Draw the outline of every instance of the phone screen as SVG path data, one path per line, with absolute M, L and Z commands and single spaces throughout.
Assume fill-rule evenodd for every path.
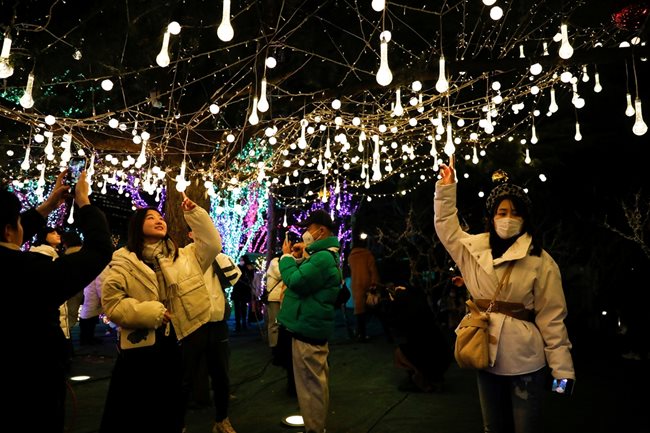
M 568 379 L 564 379 L 558 380 L 559 379 L 554 379 L 552 383 L 552 388 L 550 389 L 554 392 L 561 394 L 570 394 L 571 392 L 571 388 L 567 389 L 570 385 Z
M 78 181 L 79 177 L 81 173 L 85 168 L 86 163 L 86 159 L 81 157 L 74 157 L 70 159 L 68 166 L 68 172 L 67 177 L 68 181 L 68 185 L 74 187 Z

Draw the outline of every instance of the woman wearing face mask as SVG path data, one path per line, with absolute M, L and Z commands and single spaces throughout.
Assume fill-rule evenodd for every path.
M 471 235 L 461 229 L 457 215 L 455 174 L 452 162 L 451 166 L 441 165 L 441 180 L 437 182 L 434 203 L 436 233 L 461 271 L 467 288 L 478 307 L 485 310 L 494 296 L 500 281 L 512 262 L 511 275 L 505 279 L 490 317 L 489 367 L 478 371 L 477 379 L 485 431 L 527 433 L 542 431 L 543 423 L 541 406 L 544 390 L 553 386 L 546 380 L 547 364 L 553 377 L 558 381 L 565 379 L 568 386 L 563 394 L 570 395 L 575 375 L 570 351 L 571 347 L 564 321 L 567 310 L 558 266 L 533 234 L 530 216 L 531 203 L 525 191 L 518 186 L 506 183 L 498 186 L 490 193 L 486 203 L 489 220 L 487 233 Z

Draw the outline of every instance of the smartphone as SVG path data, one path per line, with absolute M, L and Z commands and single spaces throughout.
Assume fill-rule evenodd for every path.
M 570 379 L 553 379 L 551 390 L 559 394 L 567 395 L 571 395 L 573 391 L 573 387 L 574 381 Z
M 86 165 L 86 158 L 77 156 L 79 157 L 73 157 L 69 160 L 68 165 L 68 172 L 66 178 L 66 184 L 70 186 L 72 191 L 78 181 L 81 174 L 85 169 Z

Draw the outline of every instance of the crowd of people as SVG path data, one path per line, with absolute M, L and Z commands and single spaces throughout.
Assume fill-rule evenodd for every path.
M 129 222 L 127 245 L 114 251 L 106 218 L 90 201 L 84 173 L 71 193 L 61 173 L 49 197 L 37 208 L 24 211 L 18 197 L 6 189 L 0 190 L 1 262 L 6 273 L 24 272 L 34 276 L 23 283 L 35 297 L 28 329 L 43 336 L 46 357 L 41 375 L 28 386 L 23 383 L 9 407 L 17 410 L 30 396 L 30 389 L 40 389 L 46 413 L 35 421 L 37 430 L 63 432 L 64 426 L 67 366 L 71 355 L 70 331 L 79 316 L 80 344 L 96 344 L 95 328 L 102 313 L 119 329 L 118 350 L 99 428 L 102 433 L 152 431 L 182 433 L 185 429 L 185 417 L 196 380 L 210 381 L 214 411 L 213 433 L 235 433 L 229 417 L 229 320 L 232 300 L 236 333 L 247 329 L 251 305 L 259 300 L 257 272 L 248 255 L 241 256 L 238 266 L 222 252 L 221 236 L 207 212 L 183 194 L 181 207 L 192 242 L 181 248 L 170 236 L 166 218 L 155 208 L 136 209 Z M 356 235 L 346 262 L 342 263 L 337 224 L 325 210 L 313 210 L 298 226 L 303 231 L 300 239 L 286 235 L 281 249 L 265 268 L 265 329 L 274 364 L 287 369 L 287 392 L 297 397 L 306 432 L 326 432 L 329 405 L 329 341 L 332 337 L 344 267 L 349 267 L 356 329 L 354 336 L 359 342 L 368 342 L 367 320 L 376 315 L 389 342 L 397 335 L 401 336 L 394 353 L 394 365 L 408 373 L 400 390 L 416 392 L 442 391 L 445 373 L 454 358 L 444 329 L 455 329 L 464 314 L 464 301 L 469 295 L 480 308 L 490 310 L 490 367 L 476 372 L 485 431 L 529 433 L 539 431 L 542 395 L 547 370 L 569 395 L 575 376 L 564 319 L 567 313 L 558 266 L 543 248 L 533 226 L 530 200 L 521 187 L 506 183 L 495 188 L 487 199 L 488 225 L 484 234 L 471 235 L 460 229 L 455 204 L 455 173 L 452 165 L 442 165 L 434 203 L 436 233 L 460 271 L 451 280 L 436 317 L 423 291 L 407 278 L 381 282 L 374 256 L 363 237 Z M 45 225 L 47 216 L 63 202 L 74 198 L 78 235 Z M 510 280 L 493 306 L 487 307 L 505 267 L 514 266 Z M 9 336 L 11 346 L 28 353 L 35 348 L 15 333 Z M 19 361 L 8 360 L 17 372 L 28 368 Z M 9 301 L 20 302 L 18 292 L 9 292 Z M 37 235 L 28 252 L 23 245 Z M 203 365 L 207 377 L 196 376 Z

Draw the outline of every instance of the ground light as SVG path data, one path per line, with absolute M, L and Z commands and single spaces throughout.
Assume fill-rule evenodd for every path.
M 91 377 L 87 375 L 77 375 L 79 376 L 74 376 L 70 377 L 70 380 L 79 382 L 82 381 L 86 381 L 90 379 Z
M 304 426 L 304 423 L 303 418 L 301 415 L 297 415 L 293 414 L 295 415 L 290 415 L 283 418 L 282 422 L 286 425 L 293 427 L 300 427 Z

